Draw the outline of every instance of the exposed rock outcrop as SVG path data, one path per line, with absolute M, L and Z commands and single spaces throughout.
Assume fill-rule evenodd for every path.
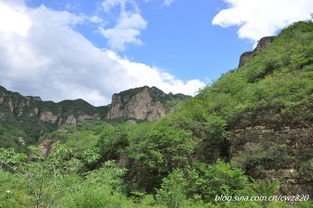
M 51 153 L 52 149 L 52 142 L 54 141 L 48 138 L 47 138 L 45 139 L 41 142 L 39 146 L 40 150 L 44 157 L 46 157 Z
M 112 102 L 110 110 L 107 116 L 108 119 L 125 118 L 135 119 L 140 120 L 145 120 L 152 121 L 157 120 L 163 117 L 167 114 L 167 110 L 163 106 L 160 101 L 153 99 L 148 89 L 149 88 L 145 88 L 140 92 L 132 96 L 123 96 L 118 94 L 114 94 L 112 98 Z
M 306 194 L 313 195 L 313 184 L 312 177 L 305 177 L 303 168 L 313 157 L 313 137 L 312 133 L 313 128 L 308 126 L 301 126 L 297 127 L 293 126 L 288 126 L 272 125 L 266 124 L 268 125 L 249 126 L 232 129 L 232 137 L 229 154 L 232 164 L 236 167 L 240 167 L 246 169 L 248 174 L 257 179 L 264 179 L 277 180 L 281 181 L 280 190 L 281 193 L 287 195 Z
M 153 121 L 158 120 L 166 115 L 170 112 L 170 108 L 166 108 L 166 102 L 171 101 L 176 99 L 183 100 L 189 97 L 184 95 L 179 94 L 175 95 L 171 94 L 167 94 L 156 88 L 150 88 L 145 86 L 145 87 L 133 89 L 116 94 L 113 95 L 112 99 L 112 103 L 109 111 L 107 115 L 107 119 L 115 119 L 120 118 L 140 120 L 144 120 Z
M 16 120 L 23 120 L 21 121 L 29 120 L 41 122 L 47 122 L 58 125 L 69 124 L 69 125 L 74 124 L 88 120 L 102 119 L 106 117 L 107 107 L 104 106 L 100 107 L 95 107 L 85 101 L 80 99 L 76 100 L 68 100 L 56 103 L 49 101 L 42 101 L 40 97 L 27 96 L 23 96 L 18 93 L 11 92 L 0 86 L 0 106 L 1 120 L 9 117 Z
M 42 101 L 39 97 L 27 96 L 23 96 L 15 92 L 11 92 L 0 86 L 0 122 L 12 124 L 21 135 L 13 134 L 11 139 L 15 141 L 18 146 L 22 143 L 18 141 L 18 137 L 23 137 L 27 146 L 29 140 L 37 139 L 44 134 L 54 130 L 59 126 L 64 125 L 73 125 L 90 120 L 122 119 L 126 121 L 130 119 L 133 124 L 138 120 L 143 120 L 154 121 L 163 117 L 174 109 L 179 102 L 190 97 L 182 94 L 167 94 L 160 90 L 154 87 L 144 87 L 127 90 L 113 95 L 112 104 L 107 106 L 96 107 L 81 99 L 73 100 L 67 100 L 56 103 L 49 101 Z
M 26 143 L 23 137 L 18 137 L 18 140 L 19 144 L 23 145 L 24 147 L 26 144 Z
M 128 119 L 143 120 L 154 121 L 163 117 L 174 109 L 177 103 L 190 97 L 182 94 L 167 94 L 155 87 L 151 88 L 146 86 L 144 87 L 131 89 L 113 95 L 111 106 L 94 107 L 85 101 L 80 99 L 76 100 L 68 100 L 57 103 L 49 101 L 42 101 L 39 97 L 27 96 L 23 96 L 18 93 L 11 92 L 2 87 L 0 89 L 0 112 L 1 114 L 0 119 L 4 119 L 8 117 L 19 117 L 19 119 L 28 120 L 38 120 L 38 121 L 51 123 L 59 126 L 64 124 L 69 125 L 75 125 L 78 123 L 88 120 L 111 119 L 123 118 Z
M 29 144 L 43 135 L 54 130 L 59 126 L 65 124 L 72 125 L 89 120 L 104 119 L 107 111 L 107 107 L 95 107 L 82 100 L 68 100 L 57 103 L 49 101 L 42 101 L 39 97 L 27 96 L 23 96 L 18 93 L 9 91 L 0 86 L 0 127 L 5 126 L 5 128 L 1 128 L 2 131 L 13 132 L 8 135 L 0 131 L 0 140 L 11 140 L 10 145 L 15 145 L 16 146 Z M 19 139 L 23 137 L 23 141 Z
M 240 58 L 239 65 L 238 67 L 240 67 L 246 63 L 246 62 L 250 60 L 260 52 L 264 50 L 269 46 L 270 46 L 274 39 L 274 36 L 270 36 L 268 37 L 264 37 L 258 42 L 257 46 L 253 51 L 249 51 L 242 54 Z
M 51 112 L 42 112 L 40 118 L 41 121 L 44 121 L 54 123 L 57 121 L 58 117 L 59 116 L 55 115 Z

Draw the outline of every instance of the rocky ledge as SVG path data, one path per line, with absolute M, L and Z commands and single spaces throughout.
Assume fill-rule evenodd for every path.
M 250 60 L 260 52 L 264 50 L 269 46 L 270 46 L 274 39 L 274 36 L 270 36 L 268 37 L 264 37 L 261 39 L 259 41 L 256 48 L 252 51 L 245 52 L 241 55 L 238 68 L 239 67 L 243 66 L 246 62 Z

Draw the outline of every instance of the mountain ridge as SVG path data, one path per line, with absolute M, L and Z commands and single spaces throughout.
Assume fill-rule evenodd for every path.
M 73 125 L 90 120 L 111 120 L 113 119 L 122 121 L 131 120 L 134 122 L 137 120 L 147 120 L 152 121 L 160 119 L 171 112 L 179 102 L 191 96 L 167 94 L 156 88 L 150 88 L 146 86 L 123 91 L 112 96 L 113 100 L 116 97 L 123 98 L 124 102 L 121 106 L 114 102 L 109 105 L 96 107 L 82 99 L 70 100 L 64 100 L 59 102 L 47 101 L 42 101 L 40 97 L 36 96 L 23 96 L 17 92 L 12 92 L 0 86 L 0 123 L 2 127 L 0 127 L 0 146 L 3 146 L 5 142 L 15 146 L 22 143 L 31 143 L 42 135 L 51 131 L 62 125 Z M 130 99 L 134 96 L 141 93 L 144 92 L 140 99 Z M 175 101 L 174 105 L 166 106 L 167 104 Z M 121 109 L 124 105 L 128 105 L 127 109 Z M 140 113 L 128 113 L 128 111 L 138 112 Z M 12 130 L 8 132 L 8 124 Z M 155 115 L 154 109 L 159 109 Z M 115 109 L 115 114 L 112 113 L 112 109 Z M 16 126 L 15 131 L 12 126 Z M 13 143 L 7 140 L 13 140 Z M 5 137 L 9 139 L 1 138 Z
M 201 90 L 194 98 L 186 100 L 174 112 L 155 122 L 138 122 L 135 126 L 127 120 L 135 115 L 128 110 L 136 102 L 140 105 L 145 104 L 142 100 L 157 97 L 141 112 L 145 115 L 159 103 L 168 104 L 159 92 L 145 87 L 115 94 L 115 109 L 109 114 L 124 116 L 127 122 L 113 123 L 98 120 L 90 121 L 71 126 L 63 126 L 41 138 L 40 149 L 45 156 L 31 161 L 26 159 L 33 156 L 25 155 L 27 168 L 33 164 L 40 168 L 28 175 L 38 175 L 36 171 L 42 167 L 53 167 L 57 158 L 62 157 L 59 161 L 61 173 L 64 172 L 57 181 L 65 187 L 60 190 L 59 186 L 53 189 L 61 197 L 56 204 L 80 199 L 90 193 L 82 204 L 82 208 L 95 200 L 100 204 L 117 200 L 117 207 L 122 197 L 111 198 L 120 191 L 127 200 L 127 208 L 135 199 L 136 207 L 184 207 L 214 207 L 218 208 L 233 207 L 275 207 L 280 208 L 293 207 L 312 208 L 312 200 L 307 201 L 313 193 L 313 56 L 313 21 L 296 23 L 283 30 L 275 39 L 262 50 L 257 52 L 240 67 L 223 75 L 215 82 Z M 285 201 L 248 201 L 216 201 L 217 196 L 225 197 L 230 196 L 248 197 L 265 196 L 307 197 L 305 200 Z M 2 160 L 8 159 L 9 164 L 18 156 L 9 149 L 3 149 Z M 4 180 L 10 174 L 9 187 L 15 187 L 17 174 L 5 171 Z M 105 173 L 113 174 L 115 167 L 119 167 L 120 181 L 105 177 Z M 55 182 L 53 171 L 41 178 Z M 105 182 L 113 184 L 107 195 L 98 190 L 108 190 L 108 186 L 102 186 Z M 24 185 L 25 189 L 24 194 L 29 201 L 28 186 Z M 10 111 L 10 105 L 6 104 L 6 109 Z M 42 190 L 42 185 L 38 185 L 38 189 Z M 16 191 L 21 191 L 17 185 Z M 78 167 L 72 171 L 73 166 Z

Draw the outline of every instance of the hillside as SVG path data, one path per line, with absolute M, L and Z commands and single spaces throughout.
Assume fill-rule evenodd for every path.
M 73 100 L 67 100 L 56 103 L 49 101 L 42 101 L 39 97 L 23 96 L 18 93 L 9 91 L 0 86 L 0 147 L 16 147 L 27 144 L 32 144 L 38 141 L 39 137 L 45 134 L 56 130 L 58 126 L 65 125 L 73 125 L 90 120 L 109 120 L 113 119 L 119 122 L 130 120 L 134 122 L 138 120 L 157 120 L 166 115 L 178 106 L 180 102 L 190 97 L 180 94 L 175 95 L 171 94 L 167 94 L 156 88 L 143 87 L 124 91 L 118 94 L 114 94 L 112 104 L 108 106 L 96 107 L 81 99 Z M 119 104 L 119 98 L 123 102 Z
M 283 183 L 280 187 L 280 191 L 285 194 L 309 193 L 313 195 L 313 179 L 311 173 L 312 169 L 313 109 L 313 22 L 299 22 L 283 30 L 279 36 L 272 38 L 272 42 L 262 51 L 254 50 L 255 55 L 238 69 L 225 74 L 210 87 L 206 88 L 194 99 L 188 102 L 172 116 L 175 124 L 180 128 L 191 130 L 193 134 L 207 144 L 206 152 L 217 152 L 216 144 L 220 143 L 219 154 L 225 155 L 225 145 L 227 149 L 226 156 L 233 166 L 243 168 L 249 175 L 259 179 L 272 179 L 279 180 Z M 223 131 L 216 131 L 216 127 L 212 129 L 212 124 L 220 127 Z M 207 158 L 215 158 L 211 153 Z M 198 122 L 198 128 L 193 124 Z M 212 140 L 219 141 L 212 144 Z M 212 136 L 207 136 L 209 131 Z M 191 107 L 194 111 L 188 111 Z
M 39 136 L 51 131 L 55 130 L 57 126 L 74 124 L 92 119 L 101 119 L 107 111 L 107 107 L 102 107 L 96 108 L 85 101 L 80 99 L 71 101 L 72 100 L 67 100 L 57 103 L 49 101 L 42 101 L 39 97 L 23 96 L 18 93 L 8 91 L 4 88 L 0 87 L 0 147 L 11 146 L 17 147 L 18 144 L 30 144 L 36 142 Z
M 313 195 L 313 64 L 313 22 L 298 22 L 281 31 L 280 35 L 261 40 L 256 49 L 241 56 L 240 67 L 223 75 L 215 82 L 201 91 L 196 97 L 186 100 L 172 113 L 154 122 L 137 122 L 109 123 L 105 121 L 89 121 L 73 126 L 67 125 L 41 137 L 41 149 L 45 148 L 46 157 L 41 156 L 37 147 L 30 148 L 30 156 L 9 150 L 0 150 L 0 158 L 7 164 L 24 171 L 28 180 L 43 181 L 35 186 L 30 186 L 32 191 L 28 191 L 22 176 L 14 172 L 7 171 L 8 167 L 4 165 L 0 177 L 5 187 L 15 190 L 15 195 L 25 202 L 30 198 L 45 206 L 52 204 L 56 207 L 103 207 L 208 208 L 232 208 L 255 207 L 284 208 L 288 207 L 309 208 L 313 205 L 310 200 Z M 115 95 L 108 114 L 110 118 L 134 117 L 139 112 L 126 110 L 135 105 L 129 103 L 144 100 L 146 94 L 154 95 L 158 98 L 147 106 L 154 111 L 145 110 L 143 118 L 150 118 L 146 115 L 158 115 L 158 103 L 166 103 L 158 90 L 144 87 Z M 271 201 L 267 200 L 227 201 L 217 200 L 219 196 L 263 196 L 270 197 L 278 194 L 300 196 L 292 202 L 287 200 Z M 46 196 L 38 197 L 41 187 L 46 187 Z M 21 203 L 9 198 L 8 203 Z M 42 177 L 46 180 L 36 180 Z M 142 105 L 146 102 L 138 102 Z M 13 186 L 18 181 L 22 181 Z

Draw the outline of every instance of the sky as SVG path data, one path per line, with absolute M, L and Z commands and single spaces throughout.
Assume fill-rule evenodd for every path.
M 194 96 L 200 89 L 216 80 L 224 73 L 238 66 L 239 58 L 242 53 L 253 49 L 259 39 L 265 36 L 277 35 L 281 29 L 297 21 L 304 20 L 310 20 L 313 12 L 313 0 L 193 0 L 50 0 L 0 0 L 0 85 L 10 90 L 19 92 L 23 95 L 39 96 L 44 100 L 51 100 L 57 102 L 66 99 L 76 99 L 81 98 L 97 106 L 110 104 L 112 94 L 131 88 L 143 86 L 156 86 L 165 92 L 182 93 Z

